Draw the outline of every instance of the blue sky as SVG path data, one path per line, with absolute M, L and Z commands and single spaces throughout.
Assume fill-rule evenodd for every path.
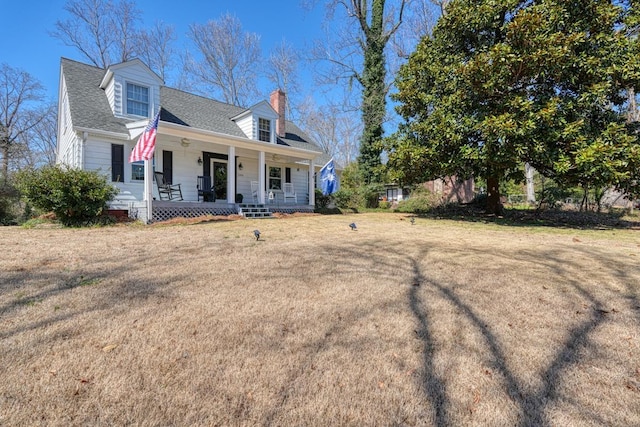
M 265 55 L 284 38 L 298 49 L 310 45 L 313 39 L 321 35 L 321 27 L 325 12 L 320 6 L 311 11 L 304 10 L 300 5 L 300 0 L 285 0 L 257 2 L 245 0 L 231 1 L 203 0 L 136 0 L 138 8 L 143 11 L 143 21 L 140 26 L 148 26 L 159 20 L 174 26 L 178 37 L 176 48 L 185 42 L 189 24 L 194 23 L 204 23 L 211 19 L 215 19 L 228 12 L 237 16 L 241 22 L 245 31 L 253 32 L 261 35 L 261 46 Z M 87 62 L 74 48 L 64 46 L 60 41 L 49 36 L 47 32 L 53 29 L 57 19 L 65 20 L 67 15 L 63 8 L 66 0 L 0 0 L 0 9 L 2 16 L 0 27 L 0 63 L 6 63 L 15 68 L 21 68 L 37 78 L 46 88 L 48 98 L 53 100 L 57 98 L 60 56 Z

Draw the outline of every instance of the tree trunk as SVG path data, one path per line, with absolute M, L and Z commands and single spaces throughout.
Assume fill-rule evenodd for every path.
M 498 215 L 501 215 L 503 212 L 503 207 L 500 200 L 499 183 L 499 179 L 495 177 L 487 177 L 487 213 Z
M 1 175 L 1 185 L 5 187 L 8 183 L 9 156 L 9 144 L 2 144 L 1 149 L 2 154 Z
M 536 200 L 535 196 L 534 177 L 534 171 L 533 167 L 531 167 L 529 163 L 525 163 L 526 188 L 527 190 L 527 202 L 531 204 L 535 204 Z
M 378 143 L 382 140 L 384 118 L 386 111 L 386 97 L 385 80 L 386 74 L 384 50 L 388 39 L 384 32 L 384 10 L 385 0 L 374 0 L 372 6 L 371 24 L 368 28 L 362 23 L 362 31 L 365 35 L 364 54 L 364 66 L 361 81 L 363 87 L 362 102 L 363 132 L 361 140 L 359 161 L 366 184 L 378 181 L 377 169 L 381 163 L 381 148 Z

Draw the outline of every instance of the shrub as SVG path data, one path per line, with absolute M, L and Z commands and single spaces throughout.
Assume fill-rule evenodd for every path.
M 8 185 L 0 186 L 0 225 L 13 225 L 17 224 L 16 218 L 17 218 L 16 212 L 19 199 L 19 195 L 15 188 L 9 184 Z
M 324 195 L 321 190 L 316 188 L 315 191 L 315 208 L 318 209 L 326 209 L 330 203 L 333 196 L 329 195 Z
M 17 186 L 25 198 L 35 207 L 45 212 L 53 212 L 64 226 L 76 226 L 96 223 L 108 203 L 117 194 L 118 190 L 107 182 L 104 176 L 95 171 L 87 171 L 56 166 L 47 166 L 40 169 L 20 171 L 17 176 Z
M 441 201 L 439 197 L 424 187 L 418 187 L 412 191 L 409 198 L 399 202 L 396 211 L 406 213 L 425 213 L 440 205 Z
M 359 207 L 364 205 L 360 196 L 358 192 L 352 189 L 344 187 L 341 187 L 333 196 L 337 207 L 344 209 L 351 209 L 358 210 Z
M 379 204 L 379 198 L 380 194 L 383 189 L 383 186 L 379 184 L 370 184 L 359 188 L 359 192 L 361 193 L 362 200 L 364 200 L 365 206 L 367 208 L 377 208 Z
M 389 209 L 391 206 L 391 202 L 387 201 L 381 201 L 378 203 L 378 207 L 382 209 Z

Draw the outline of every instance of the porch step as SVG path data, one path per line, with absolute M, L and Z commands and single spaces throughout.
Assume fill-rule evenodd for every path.
M 240 204 L 238 208 L 238 213 L 246 218 L 271 218 L 272 214 L 269 208 L 264 206 L 263 204 Z

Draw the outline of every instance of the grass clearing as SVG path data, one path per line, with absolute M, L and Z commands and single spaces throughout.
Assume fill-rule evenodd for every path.
M 413 226 L 405 215 L 368 213 L 355 215 L 304 216 L 270 220 L 215 221 L 189 225 L 124 226 L 90 229 L 0 229 L 0 378 L 0 425 L 621 425 L 640 425 L 640 233 L 636 230 L 580 230 L 506 226 L 419 218 Z M 252 235 L 257 227 L 263 234 L 258 242 Z M 358 231 L 348 229 L 355 220 Z

